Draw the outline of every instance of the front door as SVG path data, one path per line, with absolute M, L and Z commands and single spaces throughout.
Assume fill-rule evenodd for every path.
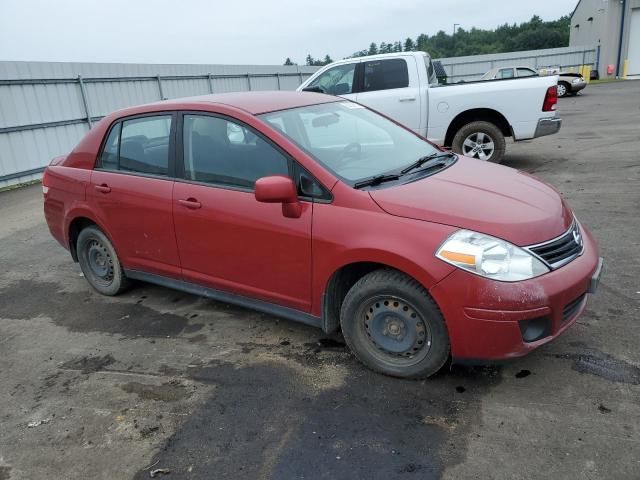
M 291 163 L 288 157 L 268 141 L 244 125 L 224 117 L 202 114 L 183 114 L 178 154 L 184 167 L 184 180 L 176 182 L 173 194 L 174 220 L 184 280 L 191 282 L 305 311 L 310 309 L 312 203 L 304 202 L 301 218 L 283 217 L 281 205 L 256 202 L 253 190 L 256 179 L 270 175 L 289 175 Z
M 388 116 L 410 129 L 419 133 L 423 114 L 426 119 L 426 112 L 421 112 L 420 92 L 417 68 L 415 57 L 409 56 L 397 58 L 381 59 L 361 62 L 360 67 L 362 71 L 362 90 L 357 94 L 356 101 Z
M 95 169 L 91 175 L 91 183 L 87 190 L 88 202 L 94 206 L 99 221 L 105 230 L 105 234 L 110 238 L 125 268 L 180 278 L 180 266 L 172 219 L 172 193 L 174 182 L 169 172 L 171 146 L 173 141 L 172 114 L 155 114 L 126 119 L 113 125 Z

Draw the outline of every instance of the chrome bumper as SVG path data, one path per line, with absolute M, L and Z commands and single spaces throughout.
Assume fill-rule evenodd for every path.
M 562 121 L 561 118 L 544 118 L 539 120 L 533 137 L 538 137 L 557 133 L 560 129 Z

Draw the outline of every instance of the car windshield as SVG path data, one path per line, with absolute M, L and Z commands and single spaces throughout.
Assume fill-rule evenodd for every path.
M 272 126 L 282 132 L 333 173 L 350 184 L 375 176 L 399 171 L 421 158 L 441 152 L 425 140 L 378 114 L 373 112 L 358 104 L 346 101 L 301 107 L 264 114 L 259 116 Z

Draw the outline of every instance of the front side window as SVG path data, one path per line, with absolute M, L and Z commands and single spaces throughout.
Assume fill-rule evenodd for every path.
M 401 59 L 393 59 L 364 62 L 364 91 L 373 91 L 408 87 L 409 83 L 409 79 L 407 63 L 405 60 Z
M 289 175 L 289 165 L 287 157 L 265 140 L 247 127 L 220 117 L 186 114 L 183 123 L 183 154 L 185 177 L 190 180 L 214 184 L 248 188 L 253 188 L 256 180 L 269 175 Z
M 352 93 L 355 68 L 358 63 L 350 63 L 352 64 L 339 65 L 329 69 L 320 75 L 307 86 L 310 87 L 318 87 L 326 93 L 333 95 L 342 95 Z
M 280 130 L 330 171 L 349 182 L 353 182 L 406 167 L 421 158 L 439 151 L 427 141 L 387 119 L 353 102 L 345 101 L 308 106 L 264 114 L 260 117 L 276 129 Z
M 508 78 L 512 78 L 514 77 L 514 73 L 512 68 L 507 68 L 509 69 L 501 69 L 499 73 L 498 78 L 504 79 Z

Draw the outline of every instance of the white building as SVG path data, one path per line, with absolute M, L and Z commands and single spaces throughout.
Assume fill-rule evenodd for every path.
M 599 48 L 599 57 L 597 61 L 597 68 L 600 78 L 620 77 L 624 75 L 640 75 L 640 0 L 579 0 L 571 16 L 570 46 L 584 46 L 593 45 Z

